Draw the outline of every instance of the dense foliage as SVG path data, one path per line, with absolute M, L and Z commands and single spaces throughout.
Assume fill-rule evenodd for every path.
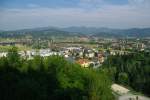
M 134 89 L 137 91 L 141 92 L 150 96 L 150 53 L 148 52 L 138 52 L 136 53 L 135 53 L 127 55 L 120 55 L 112 56 L 108 57 L 108 58 L 103 65 L 103 68 L 107 71 L 108 71 L 113 81 L 118 83 L 121 84 L 132 87 Z
M 27 60 L 20 57 L 17 52 L 15 47 L 9 51 L 9 52 L 7 57 L 0 58 L 0 100 L 113 100 L 112 91 L 111 93 L 110 86 L 110 82 L 104 72 L 94 71 L 95 70 L 81 68 L 79 65 L 70 63 L 66 61 L 63 57 L 53 56 L 47 58 L 43 58 L 38 56 L 31 60 Z

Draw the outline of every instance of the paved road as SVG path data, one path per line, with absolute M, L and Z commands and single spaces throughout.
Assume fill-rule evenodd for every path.
M 116 99 L 119 100 L 150 100 L 150 98 L 143 96 L 139 95 L 135 95 L 130 92 L 130 90 L 118 84 L 112 84 L 112 86 L 111 87 L 114 92 L 114 95 L 116 93 L 119 95 L 116 95 Z
M 136 95 L 130 94 L 126 94 L 121 96 L 117 99 L 120 100 L 150 100 L 150 98 L 149 98 L 142 96 Z M 136 97 L 138 96 L 138 98 Z

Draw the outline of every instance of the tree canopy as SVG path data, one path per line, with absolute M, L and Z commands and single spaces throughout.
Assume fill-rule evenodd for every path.
M 111 84 L 111 82 L 107 76 L 103 71 L 97 71 L 90 69 L 85 69 L 80 67 L 80 65 L 74 64 L 66 61 L 63 57 L 57 56 L 52 56 L 45 58 L 39 56 L 33 57 L 35 58 L 31 60 L 27 60 L 20 57 L 17 52 L 16 48 L 12 48 L 9 52 L 7 56 L 7 57 L 0 58 L 0 100 L 54 100 L 113 100 L 114 98 L 112 94 L 112 92 L 110 88 Z
M 150 96 L 150 53 L 148 52 L 136 52 L 138 53 L 134 53 L 126 55 L 121 55 L 109 56 L 107 60 L 104 62 L 103 66 L 103 70 L 107 71 L 109 74 L 109 75 L 113 81 L 118 83 L 121 84 L 128 86 L 139 92 L 141 92 L 149 96 Z

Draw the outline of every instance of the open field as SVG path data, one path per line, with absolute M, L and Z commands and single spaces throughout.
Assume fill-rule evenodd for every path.
M 30 50 L 31 50 L 31 47 L 29 47 L 21 45 L 16 45 L 16 47 L 17 47 L 19 51 Z M 0 52 L 6 52 L 13 47 L 11 46 L 7 45 L 9 46 L 0 46 Z

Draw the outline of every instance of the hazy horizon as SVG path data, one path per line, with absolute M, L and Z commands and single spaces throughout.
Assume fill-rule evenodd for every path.
M 99 29 L 102 28 L 111 29 L 122 30 L 135 29 L 145 29 L 150 28 L 150 27 L 137 27 L 123 28 L 117 28 L 105 27 L 101 27 L 87 26 L 68 26 L 64 27 L 58 26 L 40 26 L 38 27 L 25 27 L 13 29 L 0 29 L 0 31 L 14 31 L 25 30 L 32 29 L 45 28 L 55 28 L 59 30 L 59 29 L 62 30 L 60 29 L 71 28 L 95 28 Z
M 42 27 L 52 26 L 57 27 L 70 27 L 74 26 L 81 27 L 79 26 L 92 27 L 103 27 L 119 29 L 138 28 L 145 28 L 150 27 L 150 0 L 21 0 L 1 0 L 0 3 L 0 30 L 14 30 L 31 28 Z

